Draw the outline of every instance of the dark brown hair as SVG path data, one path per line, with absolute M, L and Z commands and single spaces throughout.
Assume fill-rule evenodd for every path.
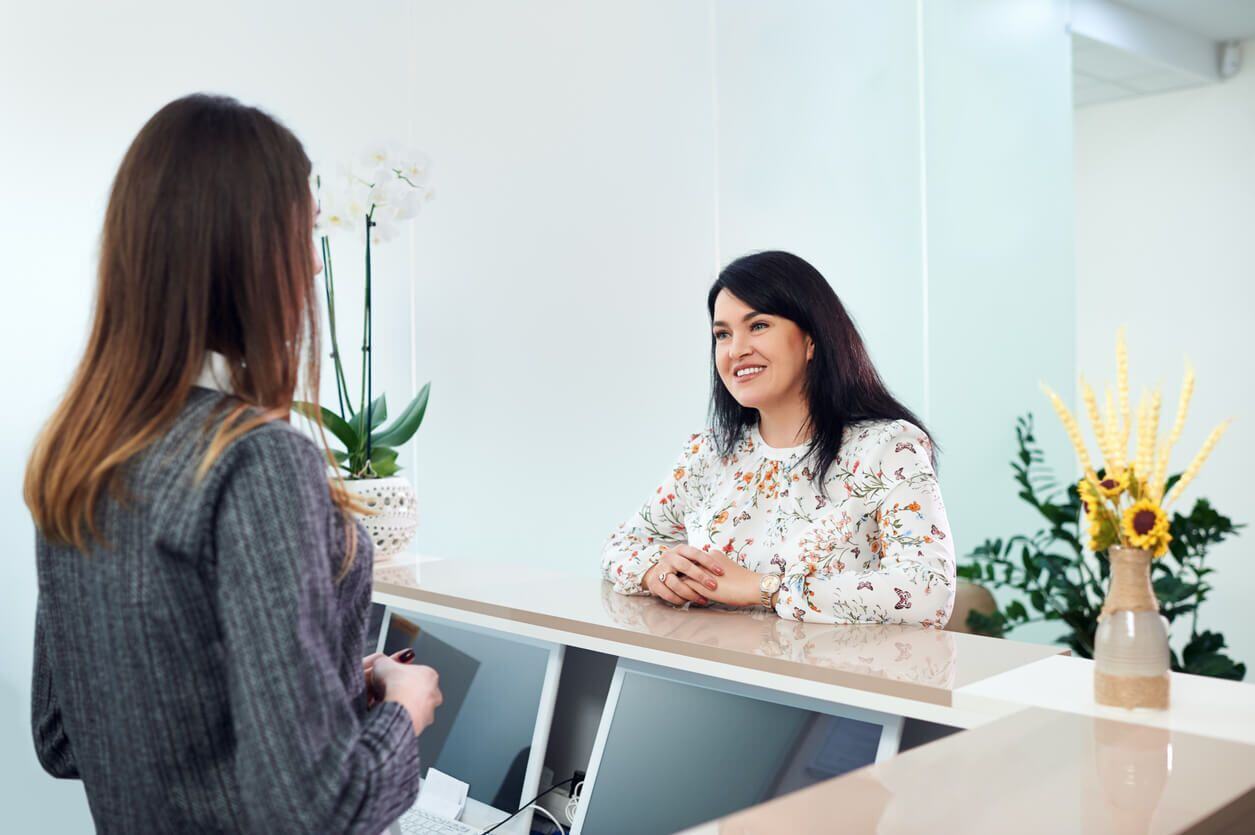
M 708 310 L 713 320 L 716 297 L 725 290 L 759 313 L 780 316 L 793 322 L 814 341 L 814 357 L 807 365 L 804 389 L 807 400 L 811 439 L 807 454 L 814 472 L 814 483 L 822 492 L 825 476 L 838 455 L 846 426 L 864 420 L 905 420 L 931 437 L 922 421 L 892 395 L 880 376 L 851 317 L 824 276 L 806 260 L 784 251 L 765 251 L 741 257 L 725 267 L 708 292 Z M 745 428 L 757 424 L 758 410 L 741 406 L 722 382 L 715 360 L 716 343 L 712 334 L 712 390 L 710 408 L 712 426 L 722 454 L 730 455 Z M 934 441 L 930 454 L 936 467 L 937 446 Z

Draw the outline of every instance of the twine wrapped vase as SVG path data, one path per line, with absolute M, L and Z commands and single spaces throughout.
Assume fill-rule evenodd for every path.
M 372 513 L 358 514 L 374 544 L 376 563 L 384 562 L 407 547 L 414 537 L 418 522 L 417 502 L 415 490 L 405 478 L 394 476 L 385 478 L 363 479 L 346 479 L 344 483 L 347 489 L 357 495 Z
M 1100 704 L 1129 708 L 1167 709 L 1169 703 L 1170 661 L 1167 621 L 1161 616 L 1150 578 L 1151 553 L 1147 551 L 1116 546 L 1109 550 L 1111 573 L 1109 590 L 1100 616 L 1094 644 L 1094 689 L 1096 701 Z

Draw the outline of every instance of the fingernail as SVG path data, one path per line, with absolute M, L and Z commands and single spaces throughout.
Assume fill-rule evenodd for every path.
M 716 590 L 718 585 L 713 581 L 707 581 L 706 586 L 712 590 Z
M 720 567 L 716 567 L 715 570 L 717 574 L 721 576 L 725 573 L 723 569 Z
M 413 649 L 406 649 L 398 656 L 397 660 L 401 663 L 408 663 L 414 659 L 415 655 Z

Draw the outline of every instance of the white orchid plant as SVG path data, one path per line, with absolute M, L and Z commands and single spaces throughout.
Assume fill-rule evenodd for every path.
M 357 166 L 340 164 L 331 178 L 316 170 L 313 178 L 320 211 L 316 232 L 320 240 L 338 408 L 334 410 L 307 402 L 296 402 L 293 409 L 310 417 L 320 412 L 324 426 L 345 446 L 331 451 L 336 463 L 351 479 L 382 478 L 398 473 L 398 448 L 410 440 L 422 422 L 427 407 L 430 383 L 425 384 L 415 397 L 389 426 L 383 426 L 388 417 L 386 395 L 373 396 L 372 328 L 372 248 L 398 238 L 403 225 L 418 216 L 422 204 L 432 199 L 429 158 L 422 152 L 402 149 L 399 145 L 381 143 L 366 150 Z M 365 248 L 365 289 L 360 396 L 356 410 L 346 380 L 338 340 L 331 244 L 333 236 L 354 239 Z

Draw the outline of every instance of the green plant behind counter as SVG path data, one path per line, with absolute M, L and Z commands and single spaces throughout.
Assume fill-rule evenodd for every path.
M 989 539 L 972 551 L 958 570 L 959 576 L 990 587 L 1015 589 L 1021 595 L 990 614 L 971 611 L 967 626 L 981 634 L 1001 636 L 1021 626 L 1038 621 L 1059 621 L 1068 630 L 1056 639 L 1081 657 L 1092 658 L 1094 638 L 1110 572 L 1106 551 L 1087 554 L 1082 543 L 1082 508 L 1075 484 L 1060 490 L 1034 436 L 1031 413 L 1017 419 L 1016 432 L 1018 451 L 1012 465 L 1020 497 L 1042 517 L 1047 525 L 1031 535 L 1018 534 L 1006 539 Z M 1173 513 L 1169 554 L 1152 562 L 1152 582 L 1163 615 L 1172 624 L 1180 617 L 1189 621 L 1190 635 L 1179 657 L 1174 650 L 1170 660 L 1174 671 L 1238 680 L 1243 680 L 1247 666 L 1222 652 L 1227 647 L 1222 633 L 1199 629 L 1199 610 L 1213 587 L 1209 578 L 1216 570 L 1205 565 L 1208 550 L 1244 528 L 1216 511 L 1207 499 L 1198 499 L 1188 515 Z M 1180 476 L 1168 480 L 1169 490 Z

